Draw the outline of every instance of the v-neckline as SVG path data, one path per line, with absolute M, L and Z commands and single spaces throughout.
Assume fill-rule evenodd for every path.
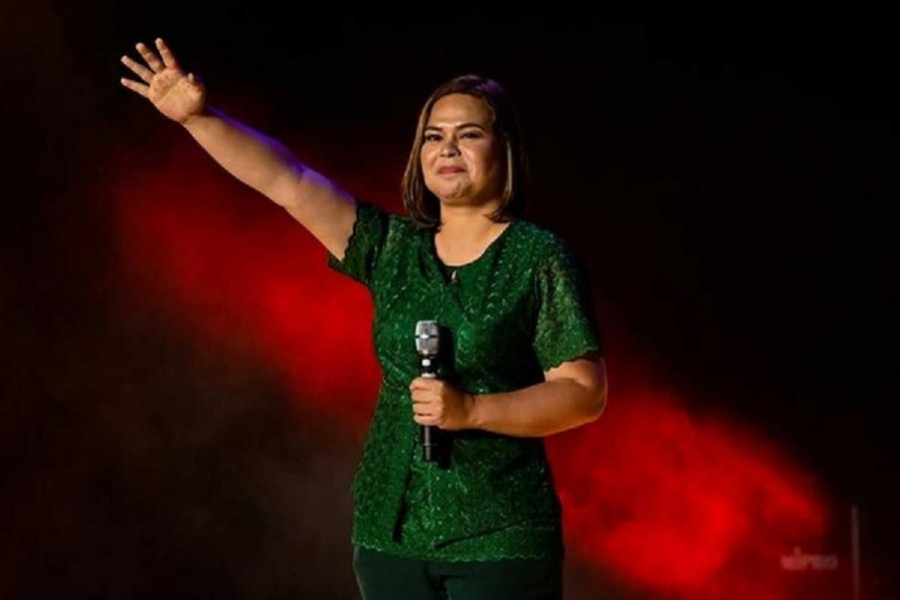
M 457 273 L 463 271 L 480 263 L 488 257 L 507 235 L 510 229 L 516 224 L 517 220 L 511 220 L 499 235 L 487 245 L 480 255 L 468 262 L 457 265 L 448 265 L 439 257 L 436 246 L 435 240 L 436 232 L 432 231 L 429 240 L 429 248 L 433 262 L 439 271 L 449 283 L 456 283 L 458 277 Z

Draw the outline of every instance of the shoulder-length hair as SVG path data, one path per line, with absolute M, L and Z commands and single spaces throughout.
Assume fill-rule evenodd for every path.
M 506 160 L 505 171 L 506 177 L 500 207 L 490 216 L 492 220 L 500 222 L 510 220 L 524 215 L 528 174 L 528 167 L 521 129 L 516 109 L 509 94 L 497 81 L 476 75 L 469 74 L 456 77 L 440 85 L 426 101 L 419 115 L 415 138 L 402 181 L 402 190 L 404 206 L 411 219 L 419 226 L 433 228 L 440 227 L 440 204 L 438 198 L 425 187 L 420 156 L 424 138 L 424 132 L 434 105 L 440 98 L 452 94 L 464 94 L 479 98 L 487 105 L 491 113 L 494 134 L 504 147 Z

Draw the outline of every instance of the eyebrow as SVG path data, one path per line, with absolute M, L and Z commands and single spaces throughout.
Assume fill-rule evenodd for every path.
M 471 127 L 475 127 L 486 131 L 487 130 L 485 126 L 479 123 L 475 122 L 464 122 L 454 127 L 457 129 L 462 129 Z M 444 128 L 434 125 L 426 125 L 425 130 L 435 130 L 439 131 Z

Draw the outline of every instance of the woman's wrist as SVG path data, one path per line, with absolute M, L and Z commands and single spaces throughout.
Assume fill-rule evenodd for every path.
M 483 402 L 479 401 L 480 397 L 472 393 L 464 392 L 464 403 L 466 410 L 468 425 L 467 429 L 481 429 L 482 418 L 480 409 L 483 407 Z
M 201 110 L 188 116 L 182 121 L 180 123 L 183 127 L 189 130 L 202 120 L 203 117 L 216 116 L 216 111 L 210 107 L 204 106 Z

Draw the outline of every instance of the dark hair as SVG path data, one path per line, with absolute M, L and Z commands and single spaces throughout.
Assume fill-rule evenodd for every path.
M 416 224 L 425 227 L 440 227 L 440 201 L 426 188 L 422 172 L 420 154 L 424 139 L 424 131 L 434 105 L 440 98 L 452 94 L 465 94 L 481 99 L 490 108 L 494 133 L 504 146 L 506 159 L 506 178 L 500 207 L 490 217 L 495 221 L 507 221 L 524 214 L 528 173 L 527 157 L 517 113 L 509 94 L 497 81 L 476 75 L 470 74 L 456 77 L 440 85 L 426 101 L 419 115 L 415 138 L 402 181 L 403 202 L 408 214 Z

